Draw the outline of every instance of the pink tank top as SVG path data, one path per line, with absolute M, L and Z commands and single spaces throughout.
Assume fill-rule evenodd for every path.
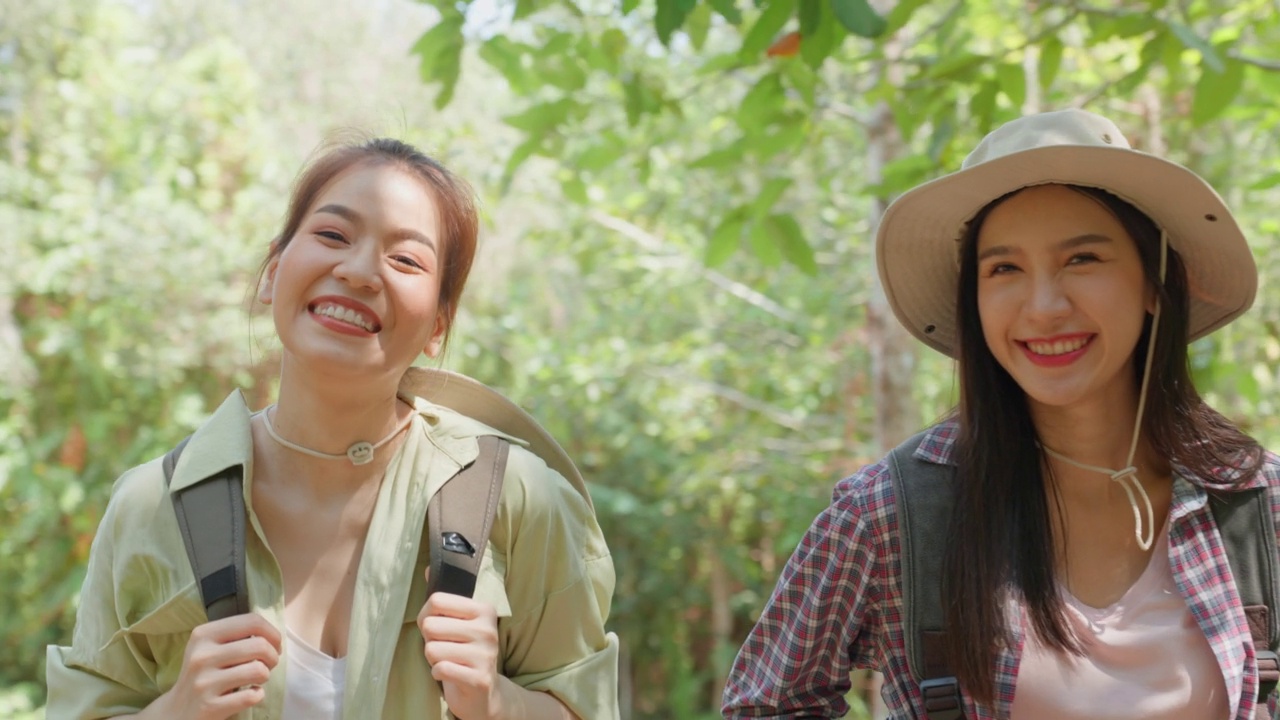
M 1043 646 L 1028 625 L 1011 712 L 1011 720 L 1226 720 L 1229 707 L 1223 675 L 1210 646 L 1175 585 L 1168 561 L 1167 522 L 1153 549 L 1149 566 L 1119 601 L 1110 607 L 1099 609 L 1086 606 L 1064 590 L 1068 622 L 1084 645 L 1085 657 L 1060 654 Z

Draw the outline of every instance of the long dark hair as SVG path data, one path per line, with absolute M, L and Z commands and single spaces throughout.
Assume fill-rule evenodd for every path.
M 1024 603 L 1036 634 L 1047 646 L 1061 652 L 1080 654 L 1079 642 L 1064 622 L 1062 601 L 1055 582 L 1055 549 L 1043 457 L 1024 391 L 994 358 L 984 339 L 977 301 L 977 250 L 979 230 L 990 212 L 1014 192 L 987 205 L 969 224 L 961 240 L 957 311 L 961 386 L 955 459 L 958 465 L 951 538 L 944 561 L 942 589 L 948 633 L 947 655 L 961 685 L 979 703 L 990 704 L 994 697 L 997 653 L 1012 642 L 1006 614 L 1007 601 Z M 1260 445 L 1204 402 L 1191 381 L 1188 357 L 1190 304 L 1187 273 L 1179 254 L 1169 248 L 1165 282 L 1159 283 L 1160 229 L 1148 216 L 1120 198 L 1100 189 L 1068 186 L 1102 203 L 1115 215 L 1136 244 L 1147 281 L 1155 288 L 1162 306 L 1141 433 L 1158 454 L 1189 472 L 1191 480 L 1213 487 L 1227 487 L 1256 473 L 1263 459 Z M 1140 383 L 1149 341 L 1152 319 L 1149 315 L 1135 350 L 1134 373 Z

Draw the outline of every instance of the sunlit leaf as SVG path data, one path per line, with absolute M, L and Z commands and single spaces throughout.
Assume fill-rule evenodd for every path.
M 1170 20 L 1167 24 L 1169 28 L 1186 47 L 1200 52 L 1205 65 L 1214 72 L 1221 73 L 1226 69 L 1223 60 L 1214 47 L 1192 29 L 1180 23 Z
M 695 8 L 688 14 L 684 26 L 694 50 L 701 50 L 705 43 L 711 24 L 712 13 L 711 6 L 705 2 L 698 2 Z
M 1227 59 L 1224 72 L 1215 72 L 1208 65 L 1207 56 L 1202 56 L 1206 62 L 1202 62 L 1201 75 L 1195 87 L 1191 113 L 1192 122 L 1197 126 L 1203 125 L 1217 116 L 1228 107 L 1238 94 L 1243 84 L 1245 65 L 1236 59 Z
M 886 20 L 885 34 L 891 34 L 902 28 L 908 23 L 915 11 L 929 2 L 929 0 L 898 0 L 888 14 Z
M 1015 108 L 1020 108 L 1026 100 L 1026 79 L 1023 67 L 1017 63 L 1003 63 L 996 66 L 996 77 L 1000 89 Z
M 436 108 L 443 108 L 449 104 L 460 75 L 461 57 L 464 41 L 462 30 L 464 19 L 460 14 L 450 14 L 442 18 L 433 28 L 422 35 L 410 51 L 419 57 L 419 72 L 424 81 L 440 84 L 441 88 L 435 99 Z
M 728 22 L 732 25 L 739 25 L 742 21 L 741 13 L 737 6 L 736 0 L 709 0 L 709 5 Z
M 781 247 L 775 241 L 773 233 L 769 227 L 765 217 L 752 222 L 749 232 L 749 239 L 751 248 L 764 267 L 771 268 L 779 266 L 783 258 Z
M 796 219 L 791 214 L 776 214 L 768 217 L 765 221 L 765 225 L 773 239 L 774 243 L 780 248 L 785 259 L 810 276 L 816 275 L 818 269 L 812 247 L 806 242 L 802 231 Z
M 1064 45 L 1057 37 L 1050 37 L 1040 47 L 1040 54 L 1037 71 L 1041 87 L 1045 89 L 1051 87 L 1058 74 L 1061 67 L 1064 51 Z
M 745 57 L 752 58 L 760 56 L 769 46 L 791 17 L 795 8 L 796 0 L 777 0 L 769 2 L 745 36 L 740 49 L 740 54 Z
M 737 251 L 741 243 L 745 221 L 742 213 L 730 213 L 716 228 L 709 239 L 704 258 L 705 264 L 709 267 L 716 267 L 722 264 Z
M 769 178 L 752 204 L 752 214 L 757 220 L 766 217 L 783 194 L 792 183 L 791 178 Z

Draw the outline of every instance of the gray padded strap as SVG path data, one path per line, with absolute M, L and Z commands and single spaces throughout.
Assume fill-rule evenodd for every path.
M 245 527 L 246 515 L 243 498 L 241 468 L 235 466 L 170 495 L 183 541 L 210 621 L 249 612 L 248 592 L 245 577 Z M 167 454 L 162 462 L 166 487 L 170 484 L 175 466 L 189 436 Z
M 901 548 L 904 619 L 904 633 L 910 667 L 916 678 L 925 679 L 936 676 L 937 662 L 931 663 L 926 659 L 937 651 L 927 652 L 924 634 L 931 633 L 930 648 L 945 629 L 940 590 L 943 560 L 953 503 L 953 466 L 919 461 L 913 455 L 925 435 L 921 432 L 894 448 L 889 454 Z
M 427 597 L 436 591 L 469 597 L 473 596 L 480 563 L 486 547 L 501 493 L 510 444 L 507 440 L 494 436 L 478 437 L 479 454 L 475 461 L 450 478 L 431 499 L 428 506 L 427 529 L 431 570 L 428 577 Z

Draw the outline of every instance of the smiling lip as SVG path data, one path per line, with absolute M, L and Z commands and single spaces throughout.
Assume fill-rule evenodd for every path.
M 1016 341 L 1019 347 L 1031 362 L 1041 367 L 1063 367 L 1073 363 L 1085 354 L 1091 345 L 1095 335 L 1086 333 L 1065 335 Z
M 308 313 L 315 321 L 329 329 L 344 334 L 362 337 L 367 337 L 380 331 L 382 326 L 380 318 L 372 309 L 362 303 L 344 296 L 323 296 L 315 299 L 307 305 Z M 323 314 L 320 311 L 336 307 L 337 315 Z

